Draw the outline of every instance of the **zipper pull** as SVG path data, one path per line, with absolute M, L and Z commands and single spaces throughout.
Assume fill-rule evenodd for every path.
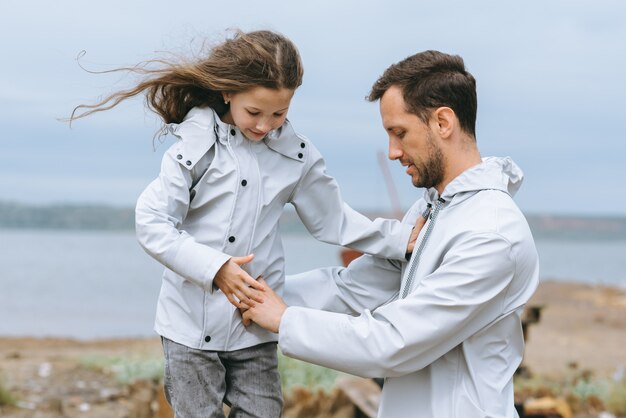
M 422 212 L 421 216 L 425 219 L 429 219 L 428 218 L 431 212 L 432 206 L 432 204 L 430 203 L 428 203 L 426 209 Z

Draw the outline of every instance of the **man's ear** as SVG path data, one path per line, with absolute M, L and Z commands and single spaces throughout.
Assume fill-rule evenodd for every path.
M 458 125 L 458 119 L 455 113 L 451 108 L 447 107 L 441 107 L 436 109 L 433 113 L 434 120 L 437 124 L 438 134 L 439 132 L 440 137 L 446 139 L 450 137 Z

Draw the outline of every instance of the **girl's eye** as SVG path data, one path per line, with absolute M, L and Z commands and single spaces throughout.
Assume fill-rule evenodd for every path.
M 284 116 L 284 112 L 282 113 L 275 113 L 274 116 L 276 117 L 280 117 Z
M 255 112 L 248 110 L 246 111 L 252 116 L 256 116 L 260 114 L 260 112 Z

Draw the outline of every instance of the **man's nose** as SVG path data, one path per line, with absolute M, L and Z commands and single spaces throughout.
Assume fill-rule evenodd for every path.
M 395 141 L 390 140 L 389 142 L 388 153 L 388 157 L 390 160 L 394 160 L 398 159 L 402 156 L 402 152 L 400 148 L 393 142 Z

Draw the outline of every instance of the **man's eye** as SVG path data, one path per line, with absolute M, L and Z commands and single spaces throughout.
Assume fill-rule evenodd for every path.
M 396 136 L 401 139 L 404 138 L 405 134 L 405 132 L 403 131 L 399 131 L 401 132 L 396 132 Z

